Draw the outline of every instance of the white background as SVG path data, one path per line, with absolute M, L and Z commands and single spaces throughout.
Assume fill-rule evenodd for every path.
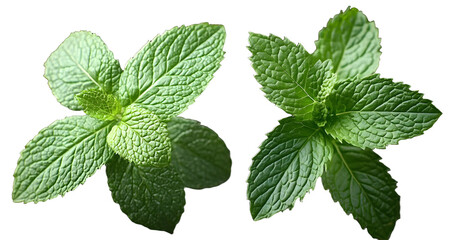
M 315 190 L 306 196 L 303 202 L 297 202 L 294 209 L 257 222 L 251 220 L 246 193 L 248 168 L 267 132 L 271 131 L 286 114 L 267 100 L 261 92 L 248 59 L 250 55 L 247 49 L 249 31 L 265 34 L 273 33 L 301 44 L 310 52 L 314 51 L 318 32 L 330 18 L 349 5 L 357 7 L 376 23 L 382 39 L 382 55 L 378 72 L 387 77 L 410 84 L 414 90 L 419 90 L 444 113 L 433 127 L 423 135 L 377 152 L 384 158 L 383 162 L 390 167 L 392 176 L 399 182 L 397 191 L 401 196 L 401 215 L 391 239 L 456 239 L 454 229 L 456 221 L 455 186 L 456 159 L 455 154 L 456 95 L 455 72 L 456 42 L 454 8 L 450 1 L 344 1 L 340 0 L 328 1 L 227 1 L 221 4 L 214 1 L 106 1 L 40 1 L 1 1 L 0 6 L 0 117 L 0 146 L 2 158 L 0 162 L 0 239 L 135 239 L 371 239 L 367 232 L 362 230 L 352 216 L 347 216 L 338 204 L 334 203 L 319 181 Z M 221 67 L 205 91 L 182 116 L 196 119 L 215 130 L 225 141 L 230 149 L 233 162 L 232 175 L 228 182 L 216 188 L 203 190 L 187 190 L 185 211 L 173 235 L 157 231 L 152 231 L 131 222 L 111 199 L 104 167 L 74 191 L 46 202 L 37 204 L 18 204 L 12 202 L 11 195 L 15 165 L 24 146 L 41 129 L 57 119 L 76 114 L 57 103 L 47 85 L 43 64 L 49 55 L 73 30 L 89 30 L 99 34 L 123 66 L 145 43 L 156 35 L 177 25 L 207 22 L 225 25 L 227 34 L 225 48 L 226 54 Z

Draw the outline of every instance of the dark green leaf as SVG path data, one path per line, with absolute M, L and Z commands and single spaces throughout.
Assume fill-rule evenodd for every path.
M 326 132 L 330 134 L 337 139 L 345 141 L 353 145 L 363 148 L 383 148 L 390 144 L 397 144 L 399 140 L 407 139 L 420 135 L 434 124 L 442 113 L 434 106 L 430 100 L 424 99 L 422 94 L 415 91 L 411 91 L 408 85 L 401 83 L 395 83 L 390 79 L 382 79 L 377 74 L 363 79 L 346 80 L 336 84 L 333 91 L 328 97 L 326 102 L 328 106 L 330 117 L 327 118 L 327 123 L 325 127 Z
M 297 45 L 286 39 L 282 39 L 274 35 L 266 36 L 254 33 L 250 33 L 249 41 L 250 43 L 249 49 L 252 53 L 251 62 L 257 74 L 255 77 L 262 86 L 262 90 L 266 93 L 267 98 L 286 112 L 302 120 L 311 120 L 314 106 L 317 102 L 322 102 L 332 87 L 332 85 L 336 78 L 332 71 L 332 66 L 330 60 L 322 62 L 308 53 L 301 45 Z
M 342 207 L 347 214 L 352 214 L 354 218 L 358 221 L 362 228 L 366 228 L 371 236 L 378 239 L 389 239 L 397 221 L 400 217 L 400 196 L 395 192 L 396 186 L 396 182 L 388 173 L 389 169 L 379 161 L 381 158 L 371 150 L 363 150 L 357 147 L 351 146 L 346 144 L 334 143 L 336 150 L 332 159 L 327 165 L 327 169 L 322 176 L 324 187 L 329 190 L 335 202 L 339 202 Z
M 293 116 L 280 121 L 280 125 L 268 134 L 268 139 L 264 141 L 260 148 L 260 152 L 254 157 L 250 175 L 248 181 L 248 197 L 250 201 L 250 210 L 254 220 L 270 217 L 276 213 L 292 207 L 297 198 L 303 198 L 306 193 L 311 189 L 313 189 L 317 180 L 322 174 L 325 163 L 331 159 L 333 150 L 331 145 L 327 141 L 327 137 L 316 125 L 311 122 L 305 122 L 297 121 Z
M 185 197 L 184 186 L 177 172 L 171 166 L 159 168 L 148 166 L 140 166 L 123 159 L 116 154 L 113 159 L 108 162 L 106 170 L 108 179 L 108 184 L 111 191 L 114 202 L 119 204 L 122 211 L 134 222 L 142 225 L 150 229 L 165 231 L 172 234 L 179 220 L 184 211 Z
M 323 60 L 331 59 L 334 67 L 333 70 L 337 75 L 338 79 L 346 79 L 356 77 L 362 78 L 370 75 L 374 73 L 378 67 L 381 53 L 380 50 L 381 47 L 377 29 L 374 22 L 369 22 L 367 18 L 362 12 L 355 8 L 350 8 L 330 19 L 326 27 L 319 32 L 319 39 L 316 43 L 317 49 L 315 55 Z
M 172 144 L 172 158 L 171 163 L 179 173 L 186 187 L 197 189 L 208 188 L 219 185 L 224 182 L 230 177 L 231 169 L 231 163 L 230 152 L 223 141 L 214 131 L 207 127 L 200 124 L 198 121 L 178 117 L 171 120 L 168 124 L 168 128 Z

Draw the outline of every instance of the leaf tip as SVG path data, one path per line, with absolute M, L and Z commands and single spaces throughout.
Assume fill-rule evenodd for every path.
M 250 211 L 252 219 L 252 220 L 257 221 L 261 220 L 262 219 L 266 217 L 264 216 L 259 214 L 259 212 L 254 211 L 251 207 Z
M 258 38 L 262 36 L 262 35 L 257 33 L 251 32 L 249 32 L 249 39 L 248 37 L 250 45 L 252 45 L 254 42 L 255 38 Z
M 173 234 L 175 229 L 175 226 L 172 226 L 172 227 L 164 229 L 162 230 L 170 234 Z

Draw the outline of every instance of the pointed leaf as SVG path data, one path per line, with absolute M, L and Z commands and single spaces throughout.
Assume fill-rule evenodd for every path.
M 231 163 L 230 152 L 223 141 L 214 131 L 194 120 L 178 117 L 171 120 L 168 124 L 168 128 L 172 144 L 172 159 L 171 163 L 179 173 L 186 187 L 197 189 L 209 188 L 219 185 L 224 182 L 230 177 L 231 169 Z
M 114 58 L 113 54 L 107 47 L 100 37 L 88 31 L 72 32 L 69 37 L 50 55 L 45 64 L 45 72 L 44 76 L 48 79 L 51 90 L 61 104 L 73 110 L 82 110 L 82 106 L 80 106 L 74 96 L 87 89 L 97 88 L 108 93 L 115 93 L 118 88 L 118 83 L 122 70 L 118 61 Z
M 16 202 L 32 202 L 44 201 L 56 197 L 74 189 L 81 184 L 113 156 L 113 152 L 108 146 L 106 142 L 106 137 L 110 129 L 113 124 L 109 122 L 104 122 L 88 116 L 73 116 L 62 120 L 58 120 L 42 130 L 28 143 L 22 152 L 14 174 L 13 199 Z
M 350 8 L 330 19 L 326 27 L 319 32 L 319 38 L 316 42 L 317 51 L 314 54 L 323 60 L 331 59 L 334 67 L 333 70 L 337 75 L 338 79 L 346 79 L 359 76 L 361 78 L 368 76 L 374 73 L 378 67 L 381 53 L 380 50 L 381 47 L 377 29 L 374 22 L 369 22 L 367 18 L 362 12 L 355 8 Z
M 167 125 L 151 112 L 134 105 L 129 105 L 124 112 L 121 121 L 113 127 L 107 138 L 109 146 L 119 155 L 136 164 L 143 165 L 143 164 L 157 166 L 155 167 L 165 166 L 169 164 L 171 157 L 171 143 L 168 134 Z
M 250 175 L 248 181 L 248 197 L 250 201 L 250 208 L 253 219 L 256 220 L 269 217 L 288 208 L 291 209 L 297 198 L 302 198 L 309 190 L 314 188 L 316 182 L 323 172 L 324 165 L 332 156 L 332 147 L 328 143 L 324 134 L 316 125 L 311 122 L 301 122 L 292 117 L 280 120 L 280 125 L 268 134 L 268 139 L 264 141 L 260 148 L 260 152 L 254 157 Z
M 353 145 L 363 148 L 383 148 L 390 144 L 397 144 L 399 140 L 411 138 L 420 135 L 434 124 L 442 113 L 434 106 L 430 100 L 424 99 L 422 94 L 415 91 L 410 91 L 408 85 L 401 83 L 395 83 L 390 79 L 382 79 L 377 74 L 363 79 L 347 80 L 336 84 L 332 93 L 327 99 L 329 114 L 325 128 L 326 132 L 330 134 L 337 139 L 345 141 Z
M 177 173 L 171 166 L 159 168 L 148 166 L 140 166 L 123 159 L 116 154 L 115 157 L 107 163 L 106 171 L 108 179 L 108 184 L 111 191 L 113 200 L 120 205 L 121 210 L 134 222 L 153 230 L 161 230 L 172 234 L 179 220 L 184 211 L 185 199 L 184 187 Z
M 365 150 L 346 144 L 334 143 L 336 150 L 332 159 L 327 165 L 327 169 L 322 176 L 323 186 L 329 190 L 335 202 L 339 202 L 342 207 L 347 214 L 352 214 L 354 218 L 358 221 L 362 228 L 366 228 L 371 236 L 378 239 L 389 239 L 397 221 L 400 217 L 400 196 L 395 192 L 396 186 L 396 182 L 388 173 L 389 169 L 379 161 L 381 158 L 371 150 Z
M 121 89 L 121 101 L 123 106 L 134 103 L 155 113 L 163 119 L 169 119 L 185 110 L 205 88 L 219 67 L 224 54 L 223 49 L 225 37 L 225 28 L 221 25 L 212 25 L 204 23 L 195 25 L 176 27 L 158 36 L 152 41 L 146 44 L 128 63 L 120 81 Z
M 331 82 L 335 81 L 335 77 L 332 71 L 332 66 L 329 60 L 322 62 L 308 53 L 301 45 L 297 45 L 286 39 L 282 39 L 274 35 L 266 36 L 254 33 L 250 33 L 249 41 L 250 43 L 249 49 L 252 53 L 251 62 L 257 74 L 255 77 L 260 84 L 268 99 L 286 112 L 300 119 L 307 120 L 312 120 L 312 113 L 315 103 L 323 100 L 326 94 L 325 88 L 331 86 Z

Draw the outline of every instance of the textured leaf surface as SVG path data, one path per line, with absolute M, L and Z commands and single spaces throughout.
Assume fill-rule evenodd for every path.
M 136 164 L 144 164 L 157 166 L 165 166 L 169 164 L 171 157 L 171 142 L 168 135 L 167 125 L 151 112 L 149 111 L 134 105 L 129 105 L 124 112 L 121 121 L 113 127 L 107 138 L 109 146 L 118 154 L 123 157 Z
M 339 79 L 343 79 L 352 78 L 358 76 L 361 78 L 368 76 L 374 73 L 378 67 L 381 53 L 380 50 L 381 47 L 377 29 L 374 22 L 369 22 L 366 16 L 356 8 L 350 8 L 330 19 L 326 27 L 319 32 L 319 38 L 316 42 L 317 49 L 315 53 L 321 60 L 331 59 L 333 64 L 333 70 L 337 75 Z
M 400 217 L 400 196 L 395 192 L 396 186 L 396 182 L 388 173 L 389 169 L 379 161 L 381 158 L 371 150 L 365 150 L 346 144 L 335 143 L 335 151 L 333 159 L 327 165 L 327 169 L 322 177 L 324 187 L 329 190 L 335 202 L 339 202 L 342 207 L 347 214 L 352 214 L 354 218 L 358 221 L 362 228 L 366 228 L 372 237 L 379 239 L 389 239 L 397 221 Z
M 89 89 L 83 91 L 76 96 L 77 101 L 83 109 L 85 113 L 93 117 L 97 118 L 101 120 L 113 120 L 117 118 L 121 111 L 121 106 L 119 101 L 112 94 L 108 94 L 101 90 L 97 89 Z
M 316 182 L 323 172 L 324 165 L 332 156 L 332 146 L 327 142 L 325 134 L 311 122 L 301 122 L 292 117 L 280 120 L 280 125 L 268 134 L 268 139 L 264 141 L 260 148 L 260 152 L 254 157 L 250 175 L 248 181 L 248 195 L 252 217 L 256 220 L 269 217 L 278 212 L 292 207 L 297 198 L 303 198 L 306 192 L 314 188 Z
M 177 172 L 170 166 L 161 168 L 157 168 L 150 166 L 141 166 L 130 162 L 117 155 L 108 162 L 106 170 L 108 179 L 108 184 L 111 191 L 114 202 L 118 203 L 122 211 L 134 222 L 154 230 L 162 230 L 172 234 L 175 227 L 179 221 L 182 214 L 184 212 L 185 198 L 184 186 Z
M 14 184 L 12 197 L 15 202 L 32 202 L 44 201 L 66 193 L 74 189 L 81 184 L 106 162 L 113 156 L 113 151 L 107 146 L 106 139 L 112 123 L 100 121 L 88 116 L 75 116 L 56 121 L 49 126 L 40 131 L 26 146 L 22 152 L 14 174 Z
M 286 112 L 298 118 L 305 120 L 311 120 L 313 108 L 315 103 L 322 100 L 326 96 L 324 87 L 329 87 L 331 82 L 335 82 L 335 77 L 332 71 L 332 66 L 330 60 L 322 62 L 309 54 L 301 45 L 297 45 L 286 39 L 282 39 L 274 35 L 264 36 L 259 34 L 251 33 L 249 39 L 250 44 L 249 49 L 252 53 L 251 62 L 257 74 L 255 77 L 262 86 L 262 90 L 266 93 L 267 98 Z
M 118 88 L 118 83 L 122 70 L 118 61 L 114 58 L 113 54 L 107 47 L 100 37 L 88 31 L 73 32 L 50 56 L 45 63 L 45 76 L 53 93 L 61 104 L 73 110 L 83 110 L 75 98 L 75 95 L 86 89 L 98 88 L 108 93 L 115 93 Z
M 224 54 L 223 49 L 225 37 L 225 28 L 221 25 L 211 25 L 205 23 L 188 26 L 176 27 L 157 37 L 142 48 L 133 59 L 128 62 L 120 81 L 122 87 L 121 98 L 123 106 L 134 103 L 155 113 L 162 118 L 172 118 L 186 109 L 205 88 L 215 72 L 219 67 Z
M 442 113 L 429 100 L 423 99 L 423 95 L 415 91 L 409 90 L 409 86 L 402 83 L 395 83 L 390 79 L 382 79 L 377 74 L 363 79 L 347 80 L 336 84 L 333 91 L 327 100 L 328 108 L 332 117 L 329 117 L 325 130 L 334 137 L 340 140 L 344 140 L 353 145 L 363 148 L 383 148 L 390 144 L 397 144 L 399 140 L 411 138 L 420 135 L 432 126 Z
M 172 143 L 172 164 L 179 173 L 186 187 L 197 189 L 208 188 L 216 186 L 226 181 L 230 177 L 231 169 L 231 163 L 230 152 L 223 141 L 214 131 L 207 127 L 202 125 L 197 121 L 178 117 L 171 120 L 168 124 L 169 133 Z

